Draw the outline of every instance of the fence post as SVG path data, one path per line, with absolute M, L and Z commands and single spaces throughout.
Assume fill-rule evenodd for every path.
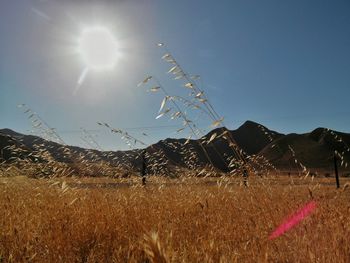
M 337 188 L 340 188 L 339 176 L 338 174 L 337 159 L 336 153 L 334 153 L 334 167 L 335 171 L 336 183 Z

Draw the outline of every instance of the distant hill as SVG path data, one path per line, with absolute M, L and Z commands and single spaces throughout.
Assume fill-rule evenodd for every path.
M 300 169 L 299 163 L 311 168 L 329 169 L 332 165 L 334 150 L 344 155 L 344 163 L 350 161 L 350 134 L 333 131 L 323 128 L 318 128 L 309 133 L 301 134 L 283 134 L 273 131 L 262 125 L 251 121 L 247 121 L 236 130 L 229 130 L 223 127 L 214 129 L 198 140 L 176 139 L 168 138 L 160 141 L 146 148 L 149 164 L 155 166 L 162 162 L 168 166 L 186 167 L 188 168 L 208 165 L 212 163 L 218 170 L 229 171 L 227 158 L 233 155 L 232 149 L 223 135 L 231 137 L 243 151 L 247 155 L 263 156 L 279 169 Z M 104 152 L 72 146 L 67 146 L 45 140 L 37 136 L 20 134 L 9 129 L 1 129 L 0 134 L 0 160 L 9 163 L 14 162 L 19 159 L 27 159 L 33 163 L 48 162 L 52 160 L 62 163 L 73 165 L 82 161 L 94 162 L 101 161 L 107 163 L 111 168 L 123 165 L 136 168 L 140 166 L 140 156 L 141 150 L 125 151 L 112 151 Z M 206 143 L 210 138 L 214 138 L 210 144 Z M 49 155 L 49 160 L 43 156 Z
M 349 146 L 350 144 L 350 134 L 333 131 L 323 128 L 318 128 L 311 132 L 303 134 L 288 134 L 277 139 L 263 149 L 259 154 L 264 156 L 278 167 L 286 168 L 287 169 L 295 167 L 295 159 L 296 159 L 308 168 L 320 168 L 329 169 L 333 167 L 333 162 L 334 150 L 340 153 L 345 157 L 344 162 L 349 162 L 350 158 Z M 294 158 L 293 155 L 292 150 L 294 150 Z
M 229 130 L 225 128 L 217 128 L 211 131 L 206 135 L 198 140 L 190 140 L 186 145 L 186 139 L 165 139 L 147 148 L 150 152 L 152 148 L 161 149 L 169 160 L 175 164 L 185 165 L 186 160 L 185 160 L 189 152 L 196 152 L 198 159 L 195 164 L 202 165 L 209 164 L 211 161 L 215 167 L 223 171 L 228 171 L 228 162 L 226 161 L 227 157 L 233 155 L 233 151 L 225 138 L 218 136 L 226 132 L 229 134 L 243 151 L 249 155 L 257 154 L 268 145 L 271 141 L 281 137 L 283 135 L 274 131 L 270 130 L 259 124 L 251 121 L 247 121 L 236 130 Z M 206 141 L 214 134 L 218 135 L 211 144 L 207 144 Z M 204 148 L 208 155 L 210 160 L 207 158 L 203 148 Z M 268 136 L 264 134 L 268 132 Z
M 260 124 L 256 123 L 252 121 L 247 121 L 236 130 L 231 131 L 232 136 L 241 148 L 249 155 L 253 154 L 257 154 L 272 141 L 277 139 L 283 137 L 284 135 L 275 131 L 270 130 L 264 126 Z
M 121 164 L 127 166 L 137 166 L 137 151 L 106 151 L 104 152 L 96 150 L 86 149 L 74 146 L 62 145 L 55 142 L 49 141 L 37 136 L 20 134 L 9 129 L 0 129 L 0 163 L 3 162 L 16 165 L 22 161 L 26 161 L 33 164 L 43 164 L 47 168 L 54 169 L 57 165 L 53 163 L 60 163 L 72 168 L 73 166 L 75 171 L 79 171 L 79 166 L 83 163 L 86 165 L 88 163 L 104 162 L 110 166 L 110 168 L 119 167 Z M 91 169 L 91 173 L 99 173 L 95 169 Z

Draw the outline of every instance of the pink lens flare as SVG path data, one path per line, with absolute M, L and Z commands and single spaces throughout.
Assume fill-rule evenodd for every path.
M 315 201 L 311 201 L 298 210 L 292 215 L 288 218 L 269 236 L 269 240 L 275 239 L 276 238 L 283 234 L 293 227 L 309 215 L 316 207 L 316 203 Z

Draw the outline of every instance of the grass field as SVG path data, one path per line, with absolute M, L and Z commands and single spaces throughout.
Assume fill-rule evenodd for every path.
M 250 178 L 250 187 L 243 187 L 239 178 L 189 178 L 171 179 L 151 177 L 143 188 L 138 177 L 122 179 L 92 178 L 31 179 L 24 177 L 0 177 L 0 262 L 338 262 L 350 262 L 350 188 L 347 179 L 341 179 L 342 189 L 336 190 L 333 178 L 311 179 L 290 178 L 286 176 L 276 176 L 265 178 Z M 316 210 L 299 224 L 283 235 L 273 240 L 268 239 L 269 235 L 285 218 L 310 200 L 314 200 L 317 205 Z

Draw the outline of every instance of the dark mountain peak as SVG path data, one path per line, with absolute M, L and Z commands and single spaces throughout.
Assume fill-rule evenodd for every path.
M 262 125 L 253 121 L 249 120 L 245 121 L 238 129 L 253 128 L 259 128 L 259 126 L 263 126 Z
M 309 135 L 310 138 L 316 141 L 320 141 L 326 134 L 327 130 L 328 129 L 321 127 L 314 129 Z
M 19 133 L 7 128 L 3 128 L 5 129 L 0 129 L 0 133 L 6 135 L 16 137 L 23 136 L 23 134 Z
M 215 134 L 219 135 L 226 131 L 230 131 L 225 127 L 219 127 L 217 128 L 216 128 L 207 133 L 204 137 L 208 139 L 209 138 L 214 134 L 217 133 Z
M 265 126 L 256 122 L 248 120 L 247 120 L 235 131 L 240 132 L 247 132 L 251 133 L 253 132 L 262 133 L 266 132 L 272 135 L 284 135 L 282 134 L 277 132 L 269 129 Z
M 240 147 L 248 154 L 256 154 L 272 141 L 282 135 L 278 133 L 273 131 L 272 131 L 261 125 L 252 121 L 247 121 L 237 129 L 238 130 L 233 131 L 233 136 Z

